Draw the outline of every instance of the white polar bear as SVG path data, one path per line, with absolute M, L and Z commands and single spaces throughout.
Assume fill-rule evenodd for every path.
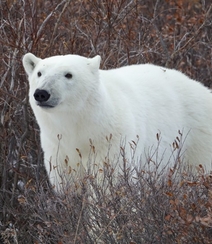
M 212 157 L 212 95 L 209 89 L 179 72 L 150 64 L 133 65 L 110 70 L 100 70 L 100 55 L 93 58 L 87 58 L 76 55 L 55 56 L 43 59 L 38 58 L 29 52 L 23 59 L 23 65 L 28 76 L 30 85 L 29 99 L 41 131 L 41 141 L 44 154 L 44 162 L 52 184 L 58 188 L 63 180 L 63 173 L 69 171 L 68 174 L 71 178 L 71 172 L 76 171 L 80 174 L 87 170 L 91 153 L 91 139 L 95 149 L 95 163 L 98 164 L 104 161 L 106 157 L 110 157 L 111 162 L 119 157 L 120 151 L 120 146 L 125 147 L 126 157 L 131 166 L 140 168 L 150 158 L 151 163 L 159 162 L 162 167 L 168 163 L 171 167 L 179 152 L 177 144 L 183 144 L 183 155 L 184 161 L 192 165 L 197 165 L 201 164 L 210 169 Z M 179 138 L 182 134 L 181 143 Z M 132 148 L 133 144 L 136 150 Z

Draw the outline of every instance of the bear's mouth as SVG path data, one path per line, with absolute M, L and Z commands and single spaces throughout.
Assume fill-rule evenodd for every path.
M 37 102 L 37 104 L 39 107 L 46 108 L 54 108 L 55 106 L 51 104 L 45 103 L 41 103 Z

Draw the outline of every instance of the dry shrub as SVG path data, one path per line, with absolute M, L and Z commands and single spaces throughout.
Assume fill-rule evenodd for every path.
M 51 55 L 73 53 L 86 56 L 102 55 L 102 68 L 106 69 L 131 64 L 149 62 L 180 70 L 210 87 L 212 74 L 211 63 L 212 23 L 212 6 L 210 1 L 186 0 L 159 1 L 155 0 L 91 0 L 59 1 L 1 0 L 0 5 L 0 53 L 2 62 L 0 68 L 1 79 L 0 86 L 0 109 L 1 113 L 0 132 L 0 220 L 1 242 L 6 243 L 95 243 L 153 243 L 211 243 L 212 238 L 211 221 L 211 178 L 201 172 L 198 176 L 194 176 L 188 171 L 182 174 L 181 180 L 175 179 L 171 175 L 167 178 L 157 177 L 157 172 L 139 174 L 137 184 L 127 177 L 127 172 L 122 172 L 126 177 L 120 177 L 120 181 L 115 184 L 110 174 L 110 186 L 106 192 L 96 185 L 95 179 L 84 179 L 86 183 L 83 192 L 79 194 L 74 191 L 64 196 L 57 196 L 51 191 L 42 161 L 42 151 L 40 147 L 38 127 L 28 103 L 28 86 L 21 62 L 22 56 L 27 52 L 31 52 L 43 58 Z M 93 192 L 86 191 L 87 186 L 93 186 Z

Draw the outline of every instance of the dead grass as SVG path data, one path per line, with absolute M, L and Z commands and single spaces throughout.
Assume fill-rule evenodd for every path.
M 0 109 L 1 113 L 0 136 L 0 232 L 2 243 L 132 243 L 212 243 L 211 194 L 211 176 L 205 176 L 201 169 L 197 177 L 188 172 L 181 175 L 181 180 L 177 180 L 170 174 L 168 178 L 156 177 L 157 172 L 140 174 L 138 183 L 134 183 L 125 171 L 117 183 L 113 183 L 113 176 L 109 175 L 108 191 L 104 190 L 96 184 L 95 179 L 89 178 L 84 179 L 79 185 L 83 186 L 83 191 L 79 195 L 74 188 L 63 196 L 57 196 L 51 191 L 42 161 L 42 152 L 40 147 L 38 127 L 28 103 L 28 85 L 21 62 L 22 56 L 27 52 L 31 52 L 43 58 L 51 55 L 73 53 L 86 56 L 102 55 L 102 68 L 107 69 L 137 63 L 144 63 L 149 62 L 177 69 L 210 87 L 212 74 L 211 52 L 212 40 L 212 6 L 209 1 L 189 0 L 162 1 L 154 0 L 92 0 L 58 1 L 53 0 L 45 1 L 18 1 L 2 0 L 0 4 L 0 53 L 2 62 L 0 68 Z M 86 189 L 92 185 L 92 192 Z

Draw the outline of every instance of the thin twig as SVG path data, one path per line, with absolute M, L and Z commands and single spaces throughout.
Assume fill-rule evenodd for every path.
M 199 33 L 205 25 L 205 24 L 208 19 L 210 12 L 212 8 L 212 4 L 211 4 L 208 10 L 205 15 L 204 21 L 200 27 L 199 27 L 194 35 L 180 48 L 178 50 L 174 51 L 170 57 L 167 61 L 165 65 L 165 67 L 169 67 L 169 64 L 170 62 L 175 56 L 189 45 Z
M 81 218 L 82 220 L 82 215 L 85 205 L 85 197 L 84 197 L 82 202 L 82 206 L 79 216 L 77 224 L 77 226 L 74 238 L 74 242 L 73 243 L 75 244 L 77 239 L 79 229 Z

